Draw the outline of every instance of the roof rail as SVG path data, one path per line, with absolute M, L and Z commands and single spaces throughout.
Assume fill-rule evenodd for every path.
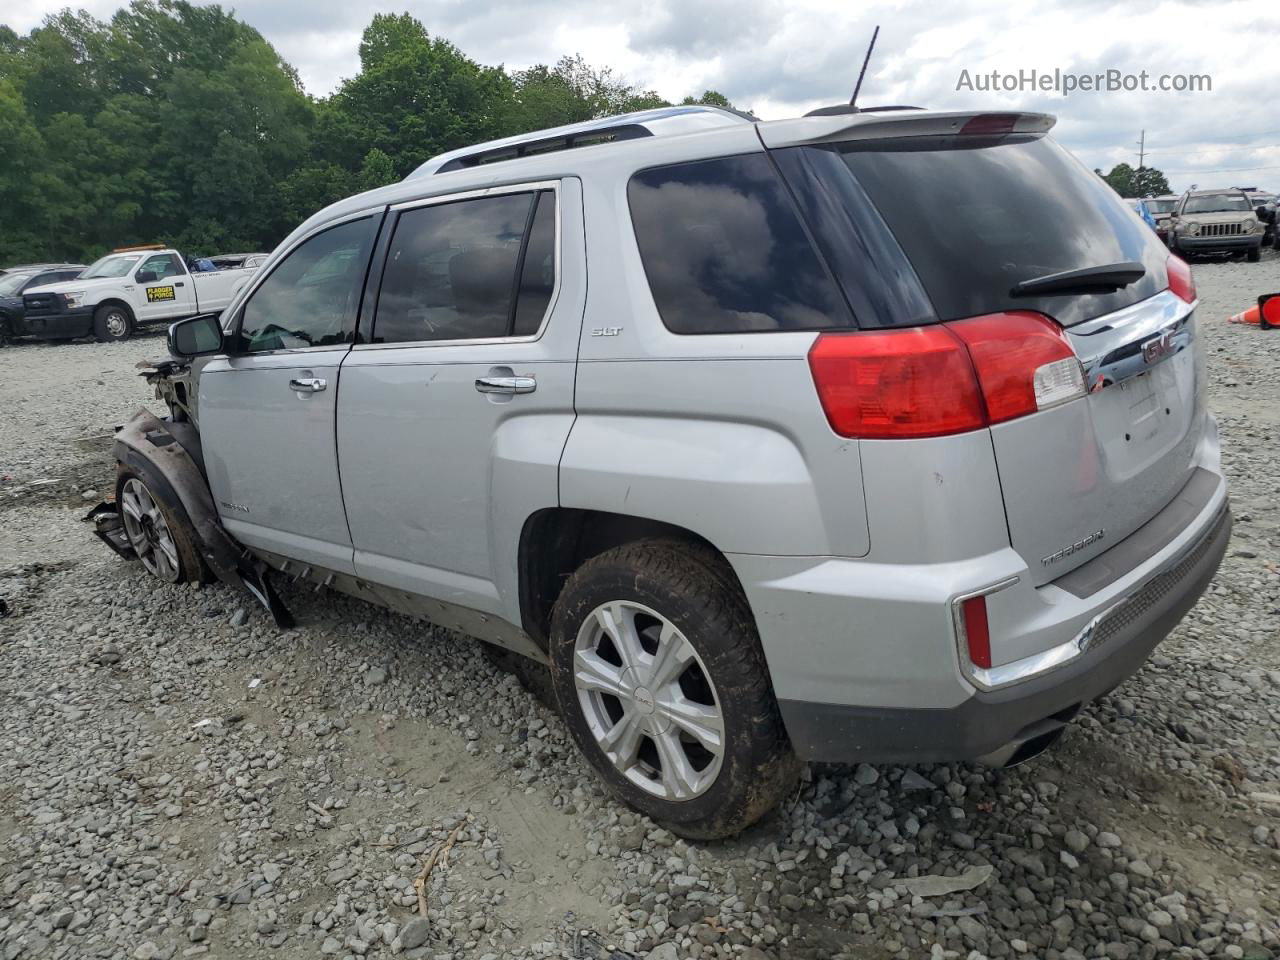
M 436 156 L 416 168 L 406 179 L 410 179 L 533 155 L 643 137 L 672 135 L 755 121 L 750 115 L 733 110 L 704 105 L 689 105 L 640 111 L 533 132 L 470 146 Z

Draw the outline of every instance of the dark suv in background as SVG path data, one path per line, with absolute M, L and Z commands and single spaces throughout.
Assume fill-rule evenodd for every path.
M 86 267 L 82 264 L 32 264 L 9 267 L 0 273 L 0 347 L 5 346 L 16 332 L 20 332 L 23 312 L 23 292 L 29 288 L 75 279 Z

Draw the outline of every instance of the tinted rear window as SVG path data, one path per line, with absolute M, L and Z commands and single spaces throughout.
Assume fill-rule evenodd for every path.
M 1068 325 L 1106 313 L 1154 295 L 1167 286 L 1165 264 L 1168 253 L 1147 225 L 1133 215 L 1111 188 L 1050 139 L 1009 138 L 960 144 L 954 139 L 915 138 L 901 141 L 871 141 L 835 146 L 845 164 L 880 212 L 914 266 L 940 319 L 949 320 L 1012 309 L 1039 310 Z M 1144 278 L 1115 293 L 1071 294 L 1013 297 L 1010 291 L 1018 282 L 1051 274 L 1123 261 L 1139 261 L 1148 268 Z
M 822 329 L 852 325 L 847 306 L 816 255 L 783 184 L 763 152 L 667 166 L 638 172 L 629 183 L 628 195 L 638 246 L 658 311 L 669 330 L 681 334 L 710 334 Z

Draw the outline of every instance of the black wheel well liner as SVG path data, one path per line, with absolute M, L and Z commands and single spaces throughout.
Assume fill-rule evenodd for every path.
M 723 559 L 723 554 L 705 538 L 685 528 L 651 518 L 578 508 L 556 507 L 539 510 L 527 518 L 521 533 L 518 554 L 519 597 L 522 626 L 526 634 L 545 650 L 549 647 L 549 629 L 552 610 L 569 576 L 586 561 L 612 548 L 640 540 L 660 539 L 686 543 L 711 551 Z M 726 560 L 723 566 L 736 583 L 736 575 Z
M 136 321 L 136 317 L 131 305 L 125 300 L 115 297 L 108 297 L 94 306 L 94 311 L 95 317 L 98 310 L 105 306 L 115 305 L 124 309 L 131 321 Z

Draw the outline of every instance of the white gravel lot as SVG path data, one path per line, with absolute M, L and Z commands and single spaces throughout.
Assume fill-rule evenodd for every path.
M 10 610 L 0 621 L 0 957 L 103 958 L 385 956 L 444 958 L 969 958 L 1280 958 L 1280 333 L 1225 325 L 1223 319 L 1280 286 L 1280 260 L 1270 251 L 1262 263 L 1197 263 L 1202 323 L 1238 525 L 1226 562 L 1208 594 L 1136 677 L 1086 711 L 1056 750 L 1014 771 L 961 766 L 816 768 L 791 804 L 734 842 L 690 846 L 606 797 L 552 715 L 461 637 L 332 595 L 284 591 L 302 626 L 282 633 L 243 596 L 225 587 L 173 588 L 145 578 L 99 545 L 78 517 L 111 482 L 109 432 L 151 397 L 132 366 L 164 350 L 156 336 L 119 344 L 21 345 L 0 351 L 0 593 Z M 426 883 L 429 917 L 420 919 L 414 884 L 425 855 L 451 834 L 457 842 Z M 905 879 L 965 874 L 972 889 L 921 897 Z

